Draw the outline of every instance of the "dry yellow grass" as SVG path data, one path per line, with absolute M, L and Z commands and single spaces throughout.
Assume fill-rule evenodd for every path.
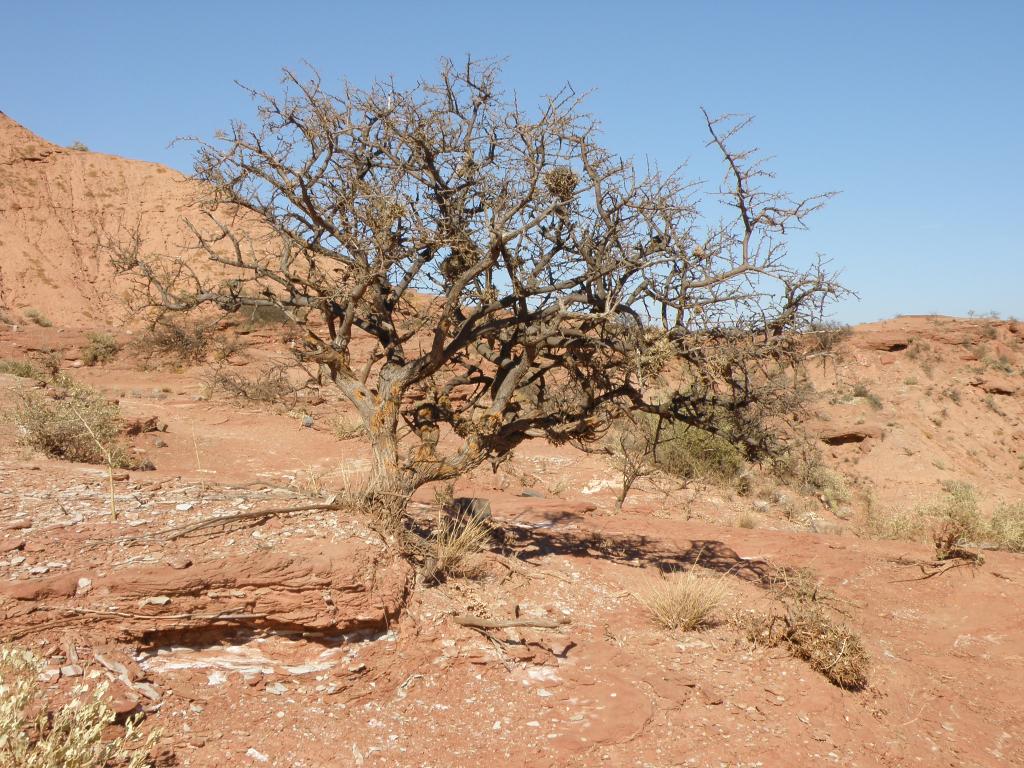
M 652 618 L 662 628 L 673 631 L 691 631 L 709 625 L 717 608 L 721 605 L 728 592 L 727 586 L 723 575 L 711 573 L 698 568 L 692 568 L 688 571 L 666 574 L 652 580 L 641 589 L 637 596 Z
M 452 517 L 442 517 L 438 522 L 432 538 L 436 560 L 434 571 L 435 578 L 470 574 L 472 570 L 472 558 L 484 551 L 491 537 L 491 527 L 487 521 L 477 516 L 467 513 Z

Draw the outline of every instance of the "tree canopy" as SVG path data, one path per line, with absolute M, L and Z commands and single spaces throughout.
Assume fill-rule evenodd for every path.
M 318 76 L 286 72 L 283 93 L 250 92 L 258 107 L 256 125 L 238 123 L 199 146 L 194 172 L 209 194 L 204 217 L 191 223 L 198 249 L 218 270 L 204 270 L 194 258 L 162 259 L 146 254 L 144 242 L 122 249 L 118 265 L 136 278 L 149 303 L 182 311 L 210 304 L 227 311 L 268 304 L 282 308 L 304 336 L 295 351 L 300 360 L 313 364 L 355 405 L 374 449 L 373 491 L 406 494 L 424 483 L 455 478 L 486 460 L 498 461 L 526 439 L 590 442 L 624 409 L 714 428 L 727 419 L 732 435 L 756 452 L 766 434 L 752 427 L 789 395 L 779 375 L 801 361 L 800 334 L 817 322 L 840 286 L 821 260 L 800 268 L 788 261 L 787 238 L 829 195 L 795 199 L 777 190 L 758 153 L 733 146 L 748 117 L 705 117 L 710 147 L 724 159 L 723 182 L 711 186 L 687 179 L 683 169 L 642 168 L 602 146 L 598 123 L 568 86 L 529 110 L 499 86 L 500 67 L 494 62 L 444 63 L 437 78 L 404 90 L 385 80 L 363 89 L 347 83 L 331 94 Z

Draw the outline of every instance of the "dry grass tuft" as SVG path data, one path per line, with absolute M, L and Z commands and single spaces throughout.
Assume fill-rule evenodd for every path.
M 960 557 L 967 547 L 979 541 L 984 535 L 984 523 L 979 513 L 976 496 L 973 488 L 968 483 L 952 482 L 945 485 L 946 496 L 937 503 L 926 509 L 925 513 L 934 519 L 932 536 L 936 549 L 936 557 L 940 560 Z
M 150 765 L 148 753 L 156 738 L 156 733 L 144 739 L 138 731 L 138 719 L 128 720 L 124 734 L 112 740 L 104 740 L 104 733 L 114 720 L 115 714 L 105 702 L 106 685 L 101 683 L 90 692 L 86 685 L 75 687 L 73 700 L 56 707 L 36 681 L 42 665 L 31 653 L 4 646 L 0 650 L 0 765 L 24 768 L 144 768 Z
M 692 568 L 687 571 L 663 575 L 647 584 L 637 596 L 655 622 L 663 628 L 672 631 L 690 631 L 709 626 L 716 611 L 727 595 L 728 589 L 723 575 L 710 573 L 699 568 Z
M 492 531 L 490 523 L 482 517 L 468 513 L 464 513 L 453 517 L 444 516 L 440 518 L 431 538 L 436 560 L 432 569 L 433 579 L 441 580 L 448 577 L 473 575 L 475 556 L 485 551 L 491 540 Z

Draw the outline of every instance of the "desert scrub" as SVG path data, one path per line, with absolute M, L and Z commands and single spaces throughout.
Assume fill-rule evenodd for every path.
M 29 320 L 42 327 L 52 327 L 52 322 L 38 310 L 30 308 L 25 310 L 24 314 Z
M 145 332 L 136 339 L 133 345 L 140 356 L 151 363 L 156 358 L 159 363 L 177 365 L 191 365 L 205 361 L 210 348 L 212 335 L 210 326 L 192 322 L 163 319 L 156 322 Z
M 884 407 L 881 399 L 873 392 L 869 388 L 865 383 L 862 382 L 855 385 L 853 392 L 853 397 L 864 399 L 874 410 L 880 410 Z
M 3 645 L 0 649 L 0 766 L 16 768 L 144 768 L 151 765 L 147 753 L 157 737 L 155 733 L 144 739 L 138 729 L 139 719 L 128 720 L 123 734 L 113 739 L 104 739 L 105 730 L 114 722 L 115 714 L 105 701 L 106 683 L 101 683 L 91 690 L 85 685 L 76 686 L 71 701 L 57 705 L 38 684 L 37 677 L 42 668 L 41 662 L 29 652 Z
M 807 662 L 811 667 L 837 686 L 852 690 L 864 689 L 868 681 L 869 659 L 863 644 L 856 633 L 833 618 L 826 604 L 835 601 L 835 597 L 824 589 L 817 574 L 810 568 L 776 568 L 765 580 L 764 586 L 785 606 L 785 614 L 748 612 L 737 617 L 739 625 L 752 643 L 768 646 L 785 646 L 794 656 Z
M 44 374 L 28 361 L 14 360 L 0 360 L 0 374 L 6 374 L 24 378 L 43 378 Z
M 674 422 L 666 422 L 662 426 L 653 448 L 653 463 L 663 471 L 684 479 L 732 482 L 739 478 L 747 466 L 742 452 L 724 437 L 696 427 Z
M 830 682 L 845 689 L 856 690 L 864 688 L 868 681 L 869 659 L 860 638 L 850 629 L 832 619 L 823 607 L 813 602 L 800 602 L 792 606 L 785 617 L 782 638 L 789 646 L 794 655 L 806 661 L 812 668 L 826 677 Z
M 995 509 L 988 526 L 988 535 L 993 545 L 1000 549 L 1019 553 L 1024 552 L 1024 500 L 1011 504 L 1003 504 Z
M 694 567 L 687 571 L 663 574 L 642 587 L 636 596 L 656 624 L 664 629 L 672 631 L 690 631 L 708 626 L 711 622 L 715 613 L 727 595 L 728 589 L 722 574 L 714 574 Z
M 122 421 L 118 405 L 109 401 L 97 390 L 73 381 L 64 375 L 54 380 L 52 388 L 45 393 L 37 390 L 18 392 L 11 416 L 22 432 L 22 439 L 25 444 L 54 458 L 85 463 L 102 464 L 124 468 L 132 466 L 130 455 L 120 441 Z
M 81 356 L 84 363 L 89 366 L 106 363 L 115 358 L 120 348 L 118 343 L 112 335 L 105 333 L 89 333 L 88 338 L 88 344 L 82 348 Z
M 936 555 L 939 560 L 958 556 L 967 547 L 978 542 L 984 537 L 985 529 L 978 507 L 976 495 L 972 485 L 960 482 L 947 482 L 944 487 L 944 496 L 938 501 L 927 507 L 923 512 L 933 521 L 932 530 L 932 538 L 936 548 Z
M 302 388 L 290 383 L 285 367 L 272 365 L 263 368 L 253 375 L 249 376 L 222 368 L 215 369 L 206 379 L 207 386 L 210 392 L 223 391 L 230 397 L 249 402 L 265 404 L 277 404 L 289 408 L 294 407 L 297 402 L 297 392 Z

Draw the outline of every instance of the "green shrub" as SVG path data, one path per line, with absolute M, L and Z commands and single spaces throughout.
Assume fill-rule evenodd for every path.
M 51 327 L 52 323 L 46 316 L 36 309 L 31 308 L 24 311 L 25 317 L 41 327 Z
M 884 407 L 881 400 L 876 394 L 871 391 L 865 383 L 858 383 L 853 390 L 853 396 L 859 398 L 866 400 L 873 409 L 880 410 Z
M 0 650 L 0 766 L 26 768 L 145 768 L 150 765 L 148 751 L 155 741 L 156 733 L 142 739 L 138 729 L 139 719 L 128 720 L 123 734 L 111 740 L 103 738 L 107 729 L 114 721 L 116 715 L 105 701 L 106 683 L 101 683 L 90 691 L 87 685 L 75 686 L 72 700 L 57 705 L 39 686 L 37 678 L 42 668 L 41 662 L 29 652 L 4 646 Z
M 682 478 L 727 482 L 735 481 L 747 467 L 742 451 L 724 437 L 694 426 L 665 422 L 662 427 L 654 452 L 654 463 L 659 469 Z
M 119 345 L 115 338 L 109 334 L 103 333 L 91 333 L 87 335 L 90 342 L 82 349 L 82 360 L 86 365 L 91 366 L 108 362 L 116 356 L 120 349 Z
M 44 374 L 28 361 L 14 360 L 0 360 L 0 374 L 6 374 L 24 378 L 42 378 Z
M 55 380 L 54 396 L 35 390 L 18 393 L 12 419 L 22 430 L 24 443 L 53 457 L 69 461 L 102 464 L 110 463 L 113 467 L 132 467 L 131 456 L 120 442 L 121 416 L 117 404 L 109 402 L 100 392 L 62 376 Z

